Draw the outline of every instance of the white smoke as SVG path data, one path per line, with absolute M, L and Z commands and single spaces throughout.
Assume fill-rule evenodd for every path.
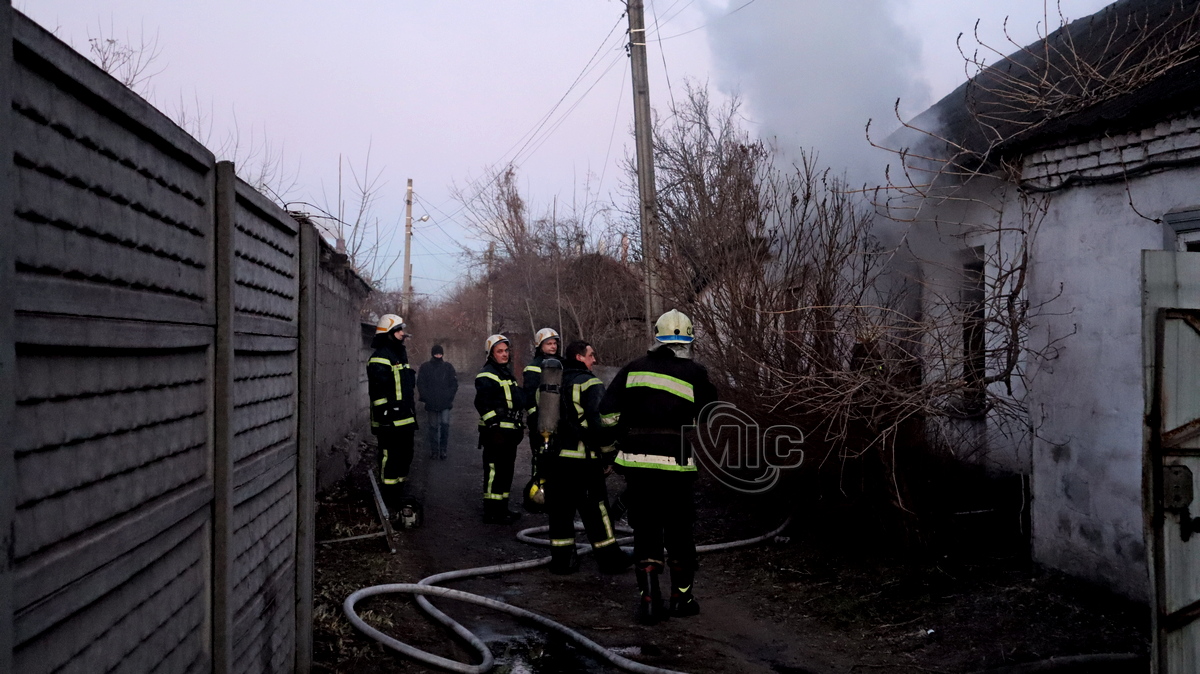
M 920 73 L 921 40 L 902 26 L 895 15 L 902 0 L 758 0 L 740 9 L 746 0 L 730 0 L 728 6 L 707 8 L 709 41 L 716 72 L 716 85 L 723 93 L 741 95 L 744 115 L 756 125 L 760 138 L 775 141 L 785 157 L 796 158 L 800 149 L 818 152 L 820 163 L 838 171 L 845 170 L 852 183 L 882 182 L 882 166 L 895 157 L 870 147 L 863 129 L 871 118 L 871 137 L 878 142 L 898 126 L 893 107 L 899 97 L 905 118 L 929 105 L 929 89 Z

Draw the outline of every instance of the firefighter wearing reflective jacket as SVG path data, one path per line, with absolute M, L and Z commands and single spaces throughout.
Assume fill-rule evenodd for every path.
M 383 483 L 381 494 L 390 513 L 399 513 L 413 453 L 414 433 L 417 427 L 414 411 L 415 374 L 409 365 L 404 341 L 405 337 L 403 318 L 393 314 L 386 314 L 378 322 L 372 344 L 375 349 L 367 364 L 368 384 L 371 406 L 371 431 L 377 436 L 381 457 L 380 477 Z
M 660 317 L 656 324 L 656 344 L 647 355 L 625 366 L 615 377 L 601 404 L 601 423 L 616 437 L 618 452 L 615 462 L 627 480 L 627 489 L 623 497 L 629 509 L 629 520 L 634 530 L 635 567 L 640 594 L 636 617 L 641 624 L 654 624 L 666 617 L 657 580 L 665 566 L 671 570 L 671 592 L 668 613 L 673 616 L 689 616 L 699 613 L 699 605 L 693 594 L 696 554 L 692 528 L 695 517 L 693 486 L 697 468 L 683 435 L 683 429 L 696 423 L 697 417 L 707 404 L 716 400 L 716 392 L 704 367 L 690 359 L 694 333 L 691 321 L 683 314 L 673 309 Z
M 519 514 L 507 509 L 517 448 L 524 436 L 522 421 L 524 406 L 524 395 L 510 369 L 510 344 L 506 337 L 497 333 L 486 340 L 487 362 L 475 378 L 476 393 L 474 403 L 480 415 L 480 445 L 483 455 L 484 479 L 484 522 L 507 524 L 519 519 Z
M 574 515 L 579 512 L 601 572 L 611 574 L 621 573 L 629 567 L 630 559 L 617 545 L 609 512 L 605 479 L 610 472 L 616 448 L 602 445 L 603 432 L 599 412 L 600 403 L 604 396 L 604 385 L 590 370 L 596 359 L 593 347 L 585 341 L 576 341 L 568 345 L 564 353 L 559 422 L 553 441 L 548 469 L 546 496 L 552 556 L 550 571 L 557 574 L 571 574 L 579 567 L 575 544 Z
M 560 336 L 554 329 L 547 327 L 538 331 L 535 336 L 535 351 L 529 363 L 524 368 L 522 374 L 522 388 L 525 394 L 528 417 L 527 422 L 530 433 L 531 446 L 537 442 L 538 429 L 537 418 L 537 400 L 536 393 L 542 381 L 541 370 L 544 360 L 548 357 L 556 357 L 558 350 Z M 535 452 L 539 448 L 531 447 Z

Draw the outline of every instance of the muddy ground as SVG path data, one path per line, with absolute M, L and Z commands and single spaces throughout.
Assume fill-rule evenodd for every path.
M 1064 656 L 1100 653 L 1133 653 L 1144 658 L 1148 647 L 1148 608 L 1024 561 L 1021 555 L 950 554 L 920 561 L 895 557 L 849 530 L 840 538 L 812 537 L 800 519 L 780 539 L 754 547 L 704 555 L 695 585 L 703 613 L 647 628 L 631 620 L 637 594 L 632 571 L 617 577 L 601 576 L 586 558 L 579 573 L 564 577 L 550 575 L 544 568 L 451 583 L 456 588 L 499 599 L 551 617 L 640 662 L 687 672 L 840 673 L 891 672 L 972 673 Z M 414 490 L 426 505 L 424 527 L 399 533 L 400 553 L 391 556 L 381 538 L 318 546 L 316 561 L 315 652 L 317 671 L 364 673 L 433 671 L 393 653 L 357 632 L 341 613 L 342 600 L 357 588 L 383 583 L 413 582 L 437 572 L 543 557 L 548 553 L 516 541 L 518 529 L 545 524 L 545 515 L 526 515 L 512 526 L 482 525 L 481 472 L 470 381 L 464 379 L 455 409 L 448 461 L 430 460 L 420 431 L 412 472 Z M 435 603 L 485 640 L 497 657 L 497 673 L 615 672 L 557 637 L 485 609 L 437 599 Z M 698 484 L 698 544 L 753 536 L 774 529 L 782 519 L 775 502 L 733 494 L 702 476 Z M 425 618 L 408 598 L 374 598 L 359 605 L 369 623 L 406 642 L 441 655 L 469 661 L 469 652 Z M 370 504 L 365 462 L 362 469 L 318 500 L 318 541 L 380 530 Z M 514 493 L 529 477 L 529 449 L 525 442 L 518 457 Z M 1147 672 L 1144 663 L 1105 669 L 1093 665 L 1071 671 Z M 620 477 L 610 478 L 610 495 L 623 489 Z

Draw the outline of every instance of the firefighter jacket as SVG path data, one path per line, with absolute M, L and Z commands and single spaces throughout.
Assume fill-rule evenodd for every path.
M 542 380 L 542 365 L 547 356 L 538 348 L 529 364 L 525 366 L 522 375 L 522 389 L 524 393 L 528 417 L 528 426 L 532 434 L 537 434 L 537 392 Z
M 480 426 L 514 429 L 521 429 L 522 415 L 525 405 L 524 395 L 508 365 L 500 365 L 489 357 L 483 368 L 477 375 L 475 381 L 476 393 L 474 403 L 480 415 Z
M 563 379 L 560 400 L 560 414 L 558 428 L 554 438 L 555 455 L 562 458 L 583 459 L 604 459 L 611 461 L 616 448 L 603 442 L 606 438 L 600 416 L 600 404 L 605 394 L 605 388 L 602 382 L 579 361 L 564 362 Z
M 676 471 L 696 471 L 696 463 L 691 458 L 690 448 L 684 444 L 684 428 L 695 425 L 697 417 L 706 405 L 716 400 L 716 389 L 709 380 L 706 368 L 690 359 L 677 357 L 668 347 L 662 346 L 624 367 L 616 376 L 600 404 L 601 422 L 617 445 L 618 451 L 615 461 L 618 466 Z
M 407 426 L 416 422 L 414 414 L 415 402 L 414 390 L 416 375 L 409 365 L 405 347 L 391 338 L 380 343 L 368 362 L 367 368 L 369 393 L 371 401 L 371 426 L 375 433 L 378 428 Z

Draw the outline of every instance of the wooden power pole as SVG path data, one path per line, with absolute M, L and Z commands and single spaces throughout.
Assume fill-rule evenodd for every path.
M 405 321 L 409 321 L 409 312 L 413 291 L 412 282 L 411 253 L 412 227 L 412 205 L 413 181 L 410 177 L 407 181 L 406 204 L 404 262 L 404 278 L 402 292 L 402 316 Z
M 653 335 L 653 324 L 662 312 L 662 303 L 657 266 L 659 243 L 659 227 L 653 157 L 651 115 L 649 97 L 646 39 L 643 0 L 627 0 L 633 91 L 634 118 L 636 149 L 636 163 L 640 203 L 640 218 L 646 294 L 645 306 L 647 329 Z
M 495 246 L 494 242 L 489 245 L 486 262 L 487 268 L 487 332 L 489 336 L 494 334 L 493 325 L 493 265 Z

